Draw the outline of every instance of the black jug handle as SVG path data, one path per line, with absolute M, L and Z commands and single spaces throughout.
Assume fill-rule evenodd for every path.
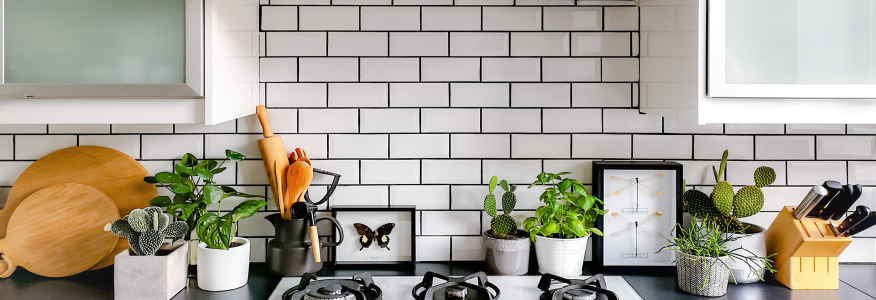
M 315 168 L 312 170 L 316 173 L 333 176 L 333 181 L 323 198 L 319 201 L 314 203 L 309 196 L 309 191 L 306 192 L 304 196 L 305 200 L 310 203 L 315 205 L 319 205 L 324 203 L 328 200 L 335 190 L 339 182 L 341 175 L 336 173 L 331 172 Z
M 321 243 L 321 246 L 326 247 L 335 247 L 339 245 L 343 242 L 344 238 L 344 233 L 343 229 L 339 223 L 336 219 L 332 217 L 326 216 L 327 217 L 323 217 L 315 219 L 314 222 L 315 224 L 319 222 L 324 220 L 328 220 L 334 223 L 335 227 L 336 227 L 339 234 L 339 240 L 335 242 L 327 242 Z

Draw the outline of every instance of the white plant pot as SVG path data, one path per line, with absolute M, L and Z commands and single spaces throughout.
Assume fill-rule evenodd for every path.
M 161 252 L 173 250 L 165 255 L 145 256 L 131 256 L 128 250 L 121 252 L 114 257 L 114 299 L 121 300 L 167 300 L 172 298 L 186 286 L 188 269 L 187 256 L 189 251 L 188 244 L 184 243 L 180 245 L 166 245 L 159 250 Z
M 766 230 L 762 227 L 748 223 L 742 224 L 748 227 L 746 231 L 747 236 L 740 234 L 728 233 L 732 236 L 745 236 L 727 243 L 726 248 L 731 249 L 743 248 L 749 251 L 739 251 L 736 253 L 745 256 L 750 256 L 755 255 L 759 257 L 766 257 L 765 235 L 764 234 Z M 734 283 L 741 284 L 758 282 L 764 274 L 764 270 L 760 269 L 756 272 L 752 272 L 747 263 L 738 259 L 736 260 L 727 260 L 727 264 L 732 273 L 729 279 L 729 283 Z M 766 265 L 759 262 L 751 262 L 762 268 Z
M 248 280 L 248 276 L 251 246 L 250 241 L 244 238 L 234 237 L 231 241 L 244 244 L 225 250 L 207 248 L 207 244 L 202 242 L 198 244 L 197 257 L 198 287 L 207 291 L 222 291 L 234 289 L 244 286 Z
M 582 274 L 583 264 L 586 252 L 587 245 L 590 235 L 572 239 L 566 239 L 550 238 L 539 235 L 536 236 L 535 247 L 538 262 L 539 272 L 543 274 L 548 273 L 560 276 L 577 276 Z

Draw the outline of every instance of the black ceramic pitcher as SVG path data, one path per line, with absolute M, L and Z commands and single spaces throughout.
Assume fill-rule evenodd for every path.
M 319 271 L 322 267 L 324 263 L 316 263 L 312 251 L 312 244 L 309 234 L 309 224 L 307 220 L 303 219 L 284 219 L 277 213 L 265 217 L 275 226 L 275 238 L 268 243 L 267 256 L 267 260 L 270 270 L 274 274 L 284 276 L 301 276 L 305 273 L 311 273 Z M 331 247 L 335 247 L 343 241 L 344 237 L 343 231 L 340 226 L 337 220 L 331 217 L 322 217 L 315 220 L 317 223 L 321 221 L 328 220 L 332 222 L 339 232 L 339 239 L 335 242 L 321 242 L 322 248 Z

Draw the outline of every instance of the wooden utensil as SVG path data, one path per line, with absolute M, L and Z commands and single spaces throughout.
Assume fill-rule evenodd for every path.
M 276 181 L 278 194 L 276 196 L 278 203 L 278 209 L 280 212 L 282 218 L 286 219 L 290 219 L 292 217 L 287 216 L 288 213 L 285 207 L 285 189 L 284 182 L 281 180 Z M 274 162 L 274 168 L 273 166 L 274 173 L 277 178 L 282 178 L 282 174 L 278 168 L 277 163 L 278 162 Z
M 306 151 L 300 148 L 296 148 L 294 152 L 290 156 L 291 165 L 286 172 L 286 183 L 287 189 L 286 193 L 291 202 L 285 204 L 291 208 L 292 203 L 297 202 L 304 201 L 304 195 L 312 182 L 313 176 L 313 169 L 312 164 L 307 155 Z
M 82 146 L 63 149 L 51 153 L 39 159 L 26 169 L 13 184 L 5 206 L 0 212 L 0 239 L 6 236 L 8 223 L 13 213 L 23 200 L 38 190 L 59 183 L 78 183 L 90 186 L 106 194 L 117 205 L 119 215 L 127 215 L 133 209 L 148 206 L 150 200 L 158 195 L 157 188 L 153 185 L 143 181 L 144 177 L 150 176 L 149 172 L 138 162 L 128 155 L 113 149 L 95 146 Z M 113 264 L 114 255 L 130 248 L 126 239 L 120 239 L 116 245 L 115 249 L 91 269 L 99 269 Z M 60 202 L 65 200 L 55 200 Z
M 275 136 L 271 129 L 266 107 L 261 105 L 257 107 L 257 115 L 263 130 L 263 134 L 265 138 L 259 140 L 258 143 L 263 161 L 265 165 L 265 169 L 270 182 L 277 207 L 280 207 L 279 193 L 277 183 L 280 180 L 286 180 L 281 177 L 285 174 L 286 170 L 289 166 L 289 162 L 281 136 Z M 274 165 L 276 161 L 277 170 L 279 170 L 280 178 L 274 170 Z
M 119 238 L 102 230 L 105 225 L 119 218 L 119 211 L 114 202 L 109 196 L 97 189 L 86 185 L 75 183 L 62 183 L 43 188 L 28 197 L 20 203 L 9 221 L 6 238 L 0 241 L 0 252 L 3 259 L 0 264 L 0 277 L 5 278 L 11 275 L 17 266 L 21 266 L 36 274 L 49 277 L 61 277 L 73 275 L 87 270 L 99 262 L 113 250 Z

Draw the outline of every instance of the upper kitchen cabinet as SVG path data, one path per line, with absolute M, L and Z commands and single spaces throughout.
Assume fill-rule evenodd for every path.
M 76 0 L 0 0 L 0 31 L 2 35 L 0 42 L 0 124 L 86 124 L 178 123 L 217 124 L 251 114 L 259 103 L 258 63 L 259 50 L 258 0 Z
M 821 1 L 815 0 L 683 0 L 678 1 L 653 0 L 642 3 L 642 96 L 640 108 L 643 112 L 658 114 L 673 120 L 695 120 L 700 123 L 876 123 L 876 7 L 876 0 Z

